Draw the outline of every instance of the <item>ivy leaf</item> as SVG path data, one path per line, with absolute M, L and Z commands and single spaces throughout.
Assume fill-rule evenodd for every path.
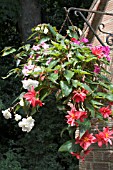
M 63 97 L 65 97 L 69 95 L 72 91 L 72 87 L 65 81 L 60 81 L 60 84 L 62 92 Z
M 64 76 L 68 82 L 69 84 L 71 79 L 74 75 L 74 72 L 73 72 L 69 70 L 65 70 L 64 75 Z

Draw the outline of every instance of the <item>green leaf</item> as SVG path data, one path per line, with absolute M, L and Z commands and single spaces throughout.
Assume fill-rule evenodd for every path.
M 60 59 L 52 61 L 51 61 L 48 67 L 51 68 L 53 68 L 55 65 L 56 67 L 56 65 L 59 61 Z
M 74 75 L 74 72 L 73 72 L 69 70 L 65 70 L 64 75 L 64 76 L 68 82 L 69 84 L 71 79 Z
M 106 84 L 101 81 L 99 81 L 99 84 L 107 89 L 109 89 L 109 85 Z
M 3 49 L 5 50 L 2 51 L 4 51 L 2 55 L 2 56 L 6 56 L 15 52 L 16 52 L 16 49 L 15 48 L 7 47 Z
M 49 24 L 48 23 L 48 27 L 50 31 L 53 35 L 54 36 L 56 36 L 57 32 L 55 31 L 56 29 Z
M 113 91 L 113 84 L 110 84 L 109 87 L 110 91 Z
M 110 83 L 110 81 L 105 75 L 99 74 L 98 76 L 107 83 Z
M 95 109 L 89 102 L 85 102 L 86 107 L 89 111 L 90 113 L 91 111 L 91 117 L 95 117 Z
M 86 75 L 84 74 L 88 75 L 86 74 L 90 75 L 90 73 L 86 71 L 84 71 L 80 69 L 73 69 L 74 72 L 81 75 Z
M 79 86 L 85 89 L 91 93 L 92 93 L 92 90 L 87 84 L 79 82 L 78 80 L 72 80 L 72 85 L 76 88 Z
M 95 98 L 106 98 L 106 94 L 101 92 L 97 92 L 99 93 L 96 93 Z
M 86 130 L 86 128 L 82 127 L 79 131 L 79 136 L 80 138 L 85 134 Z
M 113 101 L 113 94 L 107 94 L 106 97 L 106 99 L 110 100 L 108 101 Z
M 78 82 L 81 83 L 77 80 L 72 80 L 72 84 L 76 89 L 78 86 Z
M 91 93 L 92 93 L 92 90 L 91 89 L 87 84 L 81 83 L 81 86 L 85 89 Z
M 36 32 L 35 32 L 29 36 L 27 40 L 29 40 L 33 37 L 34 39 L 34 36 L 38 33 Z M 33 32 L 33 29 L 32 30 Z
M 84 60 L 85 57 L 78 52 L 76 53 L 76 57 L 80 59 L 80 60 Z
M 55 42 L 53 41 L 50 42 L 59 50 L 63 50 L 62 49 L 66 48 L 66 46 Z
M 29 51 L 30 47 L 30 44 L 26 44 L 25 46 L 25 50 L 28 51 Z
M 78 124 L 81 126 L 79 127 L 80 133 L 80 138 L 83 136 L 86 131 L 90 129 L 91 125 L 91 122 L 90 121 L 86 119 L 84 122 Z
M 48 79 L 52 81 L 53 82 L 59 84 L 55 81 L 58 79 L 58 73 L 51 73 L 49 77 L 48 75 Z
M 68 130 L 69 134 L 69 135 L 72 139 L 74 134 L 75 137 L 76 126 L 69 126 L 67 130 Z
M 91 100 L 92 105 L 97 108 L 99 107 L 97 106 L 103 106 L 103 104 L 95 100 Z
M 75 143 L 75 140 L 70 140 L 66 142 L 62 145 L 61 146 L 58 151 L 61 152 L 72 152 L 72 148 L 74 143 Z
M 65 81 L 60 81 L 60 84 L 62 92 L 63 97 L 65 97 L 69 95 L 72 91 L 72 87 Z
M 89 62 L 93 60 L 97 60 L 97 57 L 95 57 L 91 55 L 89 59 L 88 57 L 85 61 L 84 59 L 85 62 Z
M 40 42 L 37 43 L 41 44 L 42 42 L 46 42 L 50 40 L 50 37 L 46 37 L 48 36 L 45 37 L 38 41 Z

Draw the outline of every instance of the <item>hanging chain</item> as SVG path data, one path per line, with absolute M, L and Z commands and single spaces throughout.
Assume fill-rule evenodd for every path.
M 69 13 L 67 9 L 65 8 L 67 7 L 64 7 L 66 14 L 65 20 L 64 21 L 59 31 L 60 34 L 63 29 L 65 25 L 66 21 L 69 21 L 72 27 L 74 32 L 75 32 L 75 28 L 74 25 L 71 20 L 69 16 Z

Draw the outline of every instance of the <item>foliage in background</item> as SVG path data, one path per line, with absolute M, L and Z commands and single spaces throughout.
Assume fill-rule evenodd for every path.
M 91 4 L 94 1 L 92 0 L 65 0 L 67 1 L 61 0 L 56 0 L 58 1 L 50 0 L 44 0 L 40 1 L 42 8 L 42 22 L 45 21 L 43 22 L 49 23 L 54 26 L 56 26 L 58 30 L 59 30 L 65 18 L 66 14 L 64 8 L 65 7 L 69 8 L 70 7 L 74 7 L 89 8 Z M 75 17 L 74 13 L 72 11 L 70 14 L 71 21 L 72 19 L 73 24 L 80 28 L 84 27 L 83 26 L 83 20 L 79 17 Z M 67 26 L 71 25 L 69 24 L 71 23 L 67 22 L 64 29 L 65 31 L 67 28 Z M 86 12 L 85 14 L 84 12 L 85 16 L 87 16 Z
M 15 1 L 11 0 L 0 0 L 0 50 L 2 49 L 6 46 L 12 46 L 20 43 L 18 30 L 17 26 L 18 28 L 18 26 L 17 22 L 18 24 L 19 11 L 20 7 L 19 2 L 18 0 Z

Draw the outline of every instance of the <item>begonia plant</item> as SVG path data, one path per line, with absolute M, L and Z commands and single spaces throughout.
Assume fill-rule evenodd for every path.
M 58 109 L 62 110 L 65 115 L 63 121 L 67 122 L 67 127 L 64 127 L 61 133 L 62 137 L 66 129 L 69 133 L 70 140 L 65 142 L 59 149 L 59 151 L 67 151 L 69 152 L 78 159 L 84 159 L 84 156 L 88 154 L 92 149 L 89 147 L 94 143 L 98 143 L 99 148 L 100 147 L 105 144 L 105 145 L 112 144 L 113 130 L 108 127 L 105 123 L 112 119 L 113 90 L 113 86 L 108 78 L 109 72 L 105 68 L 106 65 L 109 65 L 110 61 L 110 50 L 108 46 L 95 46 L 88 44 L 88 40 L 85 38 L 77 38 L 76 34 L 71 34 L 68 29 L 66 36 L 59 34 L 55 28 L 48 24 L 41 24 L 32 29 L 33 33 L 29 38 L 30 42 L 17 49 L 11 48 L 6 48 L 4 51 L 2 56 L 12 53 L 17 62 L 17 68 L 10 70 L 8 76 L 12 74 L 19 76 L 22 86 L 22 92 L 19 96 L 15 101 L 14 105 L 7 109 L 2 111 L 4 118 L 9 119 L 14 119 L 17 123 L 20 129 L 21 127 L 23 132 L 30 132 L 36 123 L 33 117 L 35 113 L 38 114 L 39 107 L 44 107 L 45 103 L 44 99 L 51 94 L 55 93 Z M 100 122 L 103 123 L 103 131 L 98 128 L 97 126 Z M 95 133 L 91 132 L 91 127 L 95 127 Z

